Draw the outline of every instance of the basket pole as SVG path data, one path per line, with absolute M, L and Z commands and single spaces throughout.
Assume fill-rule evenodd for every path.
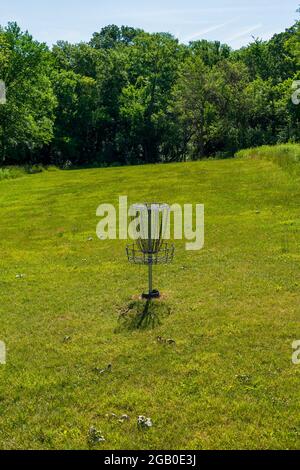
M 151 205 L 148 211 L 148 252 L 149 250 L 148 257 L 148 274 L 149 294 L 149 298 L 151 298 L 153 290 L 153 273 L 152 252 L 152 214 Z
M 149 297 L 150 299 L 153 291 L 153 273 L 152 266 L 153 268 L 152 264 L 149 264 L 149 271 L 148 275 L 149 281 Z

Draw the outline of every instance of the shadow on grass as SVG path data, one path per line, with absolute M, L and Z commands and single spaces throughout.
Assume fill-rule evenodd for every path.
M 146 300 L 148 301 L 139 300 L 137 301 L 132 301 L 126 308 L 122 309 L 119 319 L 119 326 L 116 331 L 117 332 L 127 330 L 127 331 L 153 329 L 161 325 L 163 319 L 171 314 L 171 310 L 169 306 L 158 300 Z

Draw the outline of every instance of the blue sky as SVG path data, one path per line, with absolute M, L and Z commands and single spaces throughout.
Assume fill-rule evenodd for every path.
M 183 0 L 153 0 L 149 1 L 133 0 L 122 1 L 118 0 L 52 0 L 48 2 L 40 0 L 1 0 L 0 11 L 0 24 L 4 25 L 9 21 L 17 21 L 23 29 L 28 29 L 33 36 L 40 41 L 44 41 L 51 45 L 60 39 L 76 42 L 89 40 L 93 32 L 108 24 L 128 25 L 142 28 L 150 32 L 164 31 L 172 33 L 183 42 L 203 38 L 225 42 L 236 48 L 249 43 L 252 36 L 268 39 L 275 33 L 283 31 L 286 27 L 291 26 L 298 16 L 296 12 L 300 0 Z

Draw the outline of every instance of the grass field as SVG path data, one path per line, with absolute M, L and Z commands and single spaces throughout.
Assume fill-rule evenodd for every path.
M 0 367 L 0 448 L 5 449 L 264 449 L 300 448 L 300 367 L 292 364 L 292 341 L 300 339 L 299 309 L 300 297 L 300 216 L 299 212 L 300 190 L 299 180 L 269 160 L 238 159 L 157 166 L 71 171 L 51 171 L 0 181 L 0 228 L 1 250 L 0 273 L 0 339 L 7 344 L 7 365 Z M 140 321 L 138 304 L 128 311 L 134 297 L 146 287 L 146 268 L 127 265 L 124 241 L 99 241 L 96 236 L 96 209 L 103 201 L 117 204 L 119 195 L 128 195 L 130 202 L 156 200 L 172 203 L 204 203 L 206 213 L 205 248 L 198 252 L 185 252 L 185 241 L 176 242 L 176 259 L 173 266 L 155 269 L 156 286 L 164 292 L 163 300 L 152 305 L 146 321 Z M 151 418 L 154 426 L 148 430 L 139 429 L 136 422 L 139 414 Z M 88 431 L 94 426 L 104 437 L 106 442 L 98 443 Z M 157 341 L 159 336 L 176 341 L 176 345 Z M 109 364 L 113 365 L 111 371 L 100 374 Z M 119 420 L 125 413 L 130 419 Z

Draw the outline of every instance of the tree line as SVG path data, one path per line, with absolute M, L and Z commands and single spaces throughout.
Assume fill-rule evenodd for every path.
M 232 156 L 237 150 L 247 147 L 288 142 L 300 142 L 300 107 L 291 102 L 293 82 L 300 80 L 300 21 L 296 21 L 294 25 L 268 41 L 253 39 L 249 46 L 233 51 L 228 45 L 204 40 L 195 41 L 185 45 L 168 33 L 151 34 L 131 27 L 110 25 L 93 34 L 90 41 L 77 44 L 59 41 L 51 49 L 35 40 L 28 32 L 22 32 L 17 23 L 10 23 L 5 27 L 0 27 L 0 79 L 6 83 L 7 103 L 0 106 L 0 165 L 43 163 L 41 164 L 107 166 L 193 160 L 209 156 L 222 157 Z

